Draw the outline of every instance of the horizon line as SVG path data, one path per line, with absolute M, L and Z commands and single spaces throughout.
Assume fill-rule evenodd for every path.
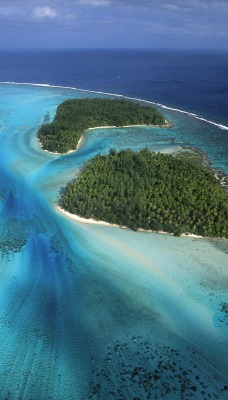
M 24 48 L 17 47 L 13 48 L 0 48 L 0 51 L 12 52 L 17 51 L 29 51 L 33 52 L 40 51 L 158 51 L 181 52 L 228 52 L 228 49 L 208 48 L 175 48 L 153 47 L 155 48 L 149 47 L 69 47 L 65 48 L 57 47 L 47 47 L 49 48 L 38 47 L 36 48 L 32 47 Z

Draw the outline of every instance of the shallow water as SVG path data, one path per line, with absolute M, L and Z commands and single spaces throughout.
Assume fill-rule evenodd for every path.
M 228 270 L 227 241 L 175 237 L 155 234 L 139 233 L 117 228 L 77 223 L 58 213 L 55 207 L 61 188 L 70 180 L 86 160 L 99 152 L 106 154 L 111 147 L 139 149 L 146 146 L 157 151 L 176 152 L 184 145 L 196 146 L 206 152 L 213 165 L 227 173 L 227 138 L 225 131 L 189 116 L 166 110 L 165 114 L 176 126 L 167 129 L 144 127 L 117 129 L 99 129 L 85 133 L 83 143 L 78 152 L 60 156 L 42 151 L 36 138 L 37 129 L 48 113 L 53 117 L 58 103 L 69 97 L 95 96 L 95 94 L 58 88 L 39 87 L 19 85 L 0 85 L 1 96 L 0 117 L 0 213 L 1 222 L 0 229 L 0 336 L 1 342 L 0 391 L 2 399 L 120 399 L 189 398 L 226 398 L 227 364 L 227 314 L 221 306 L 227 301 Z

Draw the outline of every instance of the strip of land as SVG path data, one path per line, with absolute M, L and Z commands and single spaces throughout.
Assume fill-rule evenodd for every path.
M 63 154 L 67 153 L 71 150 L 75 150 L 81 137 L 87 129 L 99 127 L 103 128 L 114 127 L 124 127 L 150 125 L 159 126 L 167 126 L 166 118 L 157 110 L 149 106 L 142 105 L 133 101 L 101 98 L 88 98 L 84 99 L 68 99 L 58 106 L 54 120 L 50 123 L 45 123 L 39 128 L 38 137 L 41 143 L 42 148 L 51 152 Z
M 121 226 L 116 224 L 112 224 L 104 221 L 101 221 L 90 218 L 89 219 L 81 217 L 75 214 L 73 214 L 67 211 L 60 207 L 61 206 L 56 205 L 56 210 L 61 214 L 62 214 L 72 220 L 81 223 L 85 224 L 89 224 L 105 226 L 115 227 L 117 228 L 130 230 L 131 229 L 125 226 Z M 163 231 L 145 230 L 140 228 L 139 227 L 138 232 L 151 233 L 155 233 L 167 235 L 172 236 L 175 234 L 167 232 Z M 203 238 L 203 236 L 192 234 L 183 234 L 180 236 L 184 237 L 199 238 Z
M 145 148 L 139 152 L 134 152 L 130 149 L 117 152 L 112 148 L 108 155 L 98 155 L 86 163 L 75 179 L 68 183 L 59 200 L 59 205 L 70 213 L 78 215 L 88 220 L 105 221 L 109 223 L 127 227 L 136 231 L 141 228 L 146 231 L 164 231 L 178 236 L 190 233 L 198 236 L 209 237 L 228 237 L 228 200 L 227 195 L 217 180 L 210 171 L 194 163 L 161 153 L 154 153 Z
M 49 153 L 57 155 L 61 155 L 63 154 L 65 155 L 73 153 L 79 150 L 80 146 L 81 146 L 84 139 L 84 133 L 98 129 L 110 129 L 110 128 L 114 129 L 138 127 L 143 127 L 148 126 L 154 128 L 158 128 L 171 127 L 172 125 L 166 118 L 165 121 L 166 123 L 163 125 L 153 125 L 151 124 L 147 125 L 143 124 L 139 125 L 140 124 L 134 125 L 124 125 L 120 127 L 121 126 L 98 126 L 89 128 L 85 130 L 79 140 L 76 148 L 68 151 L 68 152 L 65 153 L 55 152 L 44 149 L 43 148 L 41 141 L 38 139 L 38 141 L 42 149 L 43 150 Z
M 228 199 L 215 177 L 208 171 L 201 167 L 188 162 L 168 155 L 151 153 L 146 148 L 137 153 L 133 152 L 129 149 L 118 153 L 112 148 L 107 156 L 98 155 L 84 166 L 77 178 L 67 184 L 65 191 L 59 200 L 59 206 L 75 216 L 79 222 L 78 215 L 83 217 L 80 221 L 105 225 L 127 227 L 136 231 L 159 232 L 172 234 L 178 236 L 190 233 L 197 236 L 210 237 L 228 237 Z M 96 129 L 121 128 L 127 128 L 141 126 L 169 127 L 169 122 L 157 110 L 124 100 L 98 99 L 74 99 L 63 102 L 58 108 L 53 122 L 42 125 L 39 131 L 38 135 L 42 148 L 55 154 L 67 154 L 78 150 L 82 142 L 84 132 Z

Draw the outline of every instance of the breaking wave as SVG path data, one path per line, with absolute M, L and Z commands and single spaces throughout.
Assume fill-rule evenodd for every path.
M 111 96 L 128 99 L 130 100 L 134 100 L 148 104 L 152 104 L 168 110 L 178 112 L 189 116 L 205 122 L 209 124 L 213 125 L 223 130 L 228 130 L 228 126 L 214 122 L 198 115 L 187 111 L 175 108 L 169 107 L 163 104 L 151 101 L 138 98 L 131 97 L 120 94 L 104 92 L 103 91 L 99 91 L 84 89 L 68 86 L 52 85 L 44 83 L 38 83 L 16 82 L 10 82 L 6 81 L 8 82 L 0 82 L 0 84 L 22 85 L 35 86 L 44 87 L 55 88 L 59 88 L 71 90 L 75 90 L 84 92 L 101 94 Z

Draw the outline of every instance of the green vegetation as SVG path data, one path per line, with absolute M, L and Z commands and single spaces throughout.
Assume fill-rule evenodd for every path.
M 183 150 L 182 152 L 175 155 L 176 158 L 181 159 L 185 161 L 189 161 L 193 163 L 197 164 L 201 166 L 208 166 L 209 164 L 208 160 L 207 155 L 200 150 L 196 148 L 191 147 L 181 146 Z
M 198 165 L 191 162 L 160 153 L 156 154 L 144 149 L 137 153 L 130 150 L 123 150 L 118 153 L 111 149 L 108 156 L 98 155 L 86 164 L 76 179 L 69 183 L 59 201 L 60 206 L 72 213 L 87 218 L 92 218 L 128 227 L 134 230 L 141 228 L 148 230 L 161 230 L 179 235 L 183 233 L 190 233 L 198 235 L 213 237 L 228 237 L 228 197 L 221 187 L 218 181 L 211 172 Z
M 43 149 L 54 152 L 64 153 L 76 148 L 84 130 L 98 126 L 114 126 L 137 125 L 161 125 L 165 124 L 165 118 L 160 112 L 149 106 L 143 106 L 132 101 L 124 100 L 116 100 L 100 98 L 93 99 L 87 98 L 85 99 L 73 99 L 67 100 L 58 106 L 56 115 L 53 122 L 49 124 L 44 124 L 39 128 L 38 137 L 42 145 Z

